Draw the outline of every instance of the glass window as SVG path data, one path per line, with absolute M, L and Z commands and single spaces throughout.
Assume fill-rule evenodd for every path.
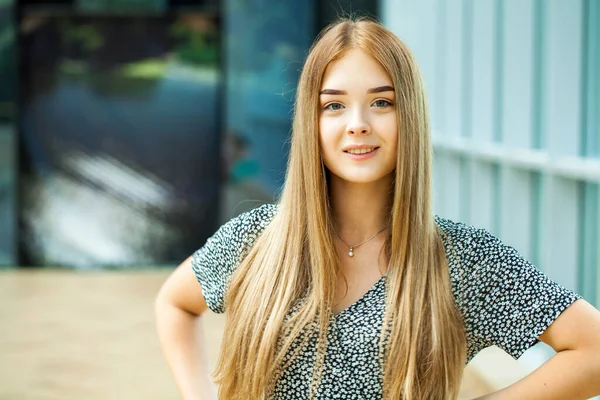
M 15 152 L 16 148 L 15 139 L 15 102 L 17 77 L 15 35 L 14 14 L 14 2 L 10 0 L 0 0 L 0 267 L 14 265 L 16 261 L 16 230 L 15 226 L 16 216 L 15 203 L 16 199 L 15 180 Z
M 23 36 L 21 42 L 23 77 L 20 116 L 20 136 L 22 151 L 20 166 L 20 230 L 21 264 L 63 266 L 82 268 L 172 264 L 188 257 L 217 227 L 220 179 L 218 102 L 220 82 L 219 63 L 219 27 L 217 18 L 200 13 L 179 13 L 166 16 L 126 17 L 47 16 L 26 13 L 21 22 Z
M 283 183 L 286 168 L 295 90 L 304 58 L 315 35 L 314 2 L 272 2 L 265 8 L 262 1 L 257 0 L 241 2 L 230 0 L 226 2 L 226 24 L 225 28 L 227 79 L 224 150 L 225 170 L 225 181 L 222 190 L 221 222 L 261 204 L 272 202 Z

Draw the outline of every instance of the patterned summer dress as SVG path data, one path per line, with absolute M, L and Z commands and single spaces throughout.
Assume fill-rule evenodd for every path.
M 447 255 L 453 294 L 464 321 L 467 341 L 467 363 L 481 350 L 492 345 L 497 345 L 516 359 L 526 350 L 538 342 L 538 338 L 559 314 L 581 296 L 552 281 L 510 247 L 504 244 L 487 231 L 438 217 L 434 220 L 447 237 L 442 236 Z M 331 316 L 323 376 L 316 395 L 316 399 L 382 399 L 383 374 L 378 361 L 379 340 L 384 315 L 386 279 L 384 275 L 360 299 L 344 310 Z M 216 313 L 224 313 L 224 296 L 230 278 L 242 258 L 277 212 L 277 206 L 268 204 L 245 213 L 224 224 L 193 256 L 192 265 L 209 308 Z M 307 398 L 316 356 L 316 335 L 314 335 L 290 366 L 283 372 L 272 394 L 271 399 L 299 400 Z

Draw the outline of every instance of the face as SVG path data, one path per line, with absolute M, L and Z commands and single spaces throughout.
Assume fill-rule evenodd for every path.
M 394 104 L 396 99 L 392 81 L 378 62 L 361 50 L 355 49 L 349 51 L 341 58 L 330 63 L 326 69 L 320 91 L 319 137 L 322 155 L 326 166 L 332 174 L 332 179 L 339 179 L 352 183 L 369 183 L 391 178 L 396 166 L 397 148 L 397 116 Z

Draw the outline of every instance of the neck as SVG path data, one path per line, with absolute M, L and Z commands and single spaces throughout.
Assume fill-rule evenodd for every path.
M 338 235 L 347 243 L 358 243 L 372 236 L 388 225 L 392 198 L 392 176 L 370 183 L 353 183 L 345 181 L 331 174 L 330 185 L 330 195 L 334 227 Z

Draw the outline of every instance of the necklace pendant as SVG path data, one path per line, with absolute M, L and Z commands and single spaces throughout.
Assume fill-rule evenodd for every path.
M 349 257 L 353 257 L 354 253 L 353 255 L 353 248 L 351 245 L 350 248 L 348 255 Z

